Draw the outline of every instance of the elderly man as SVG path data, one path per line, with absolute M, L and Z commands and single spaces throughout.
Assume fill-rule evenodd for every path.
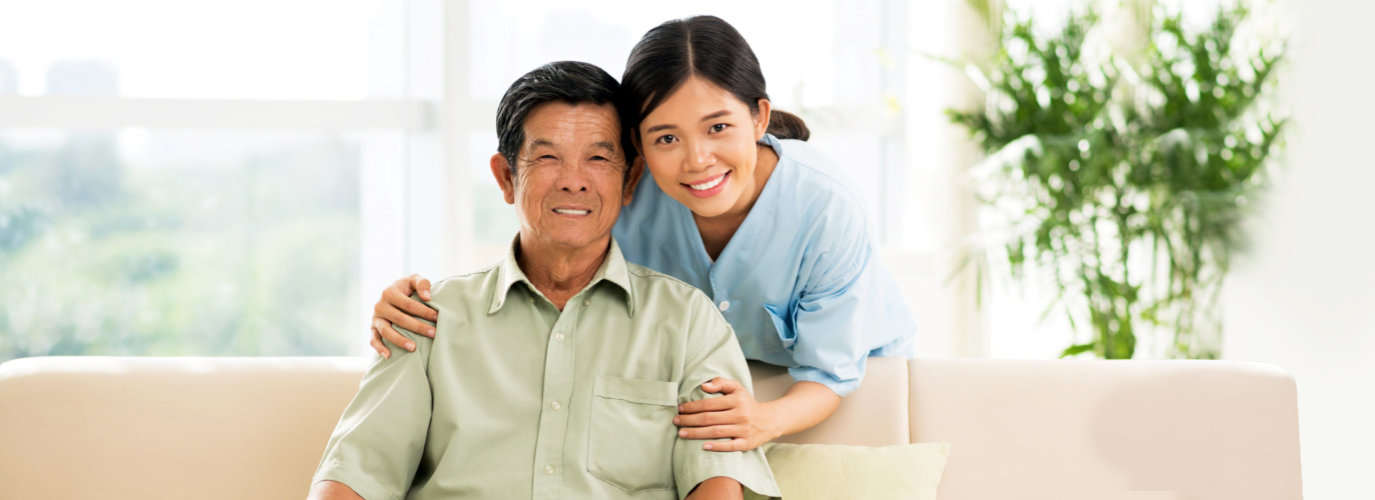
M 314 480 L 310 498 L 675 498 L 739 498 L 744 486 L 764 495 L 779 494 L 760 451 L 722 453 L 703 450 L 702 442 L 679 438 L 673 422 L 678 404 L 707 396 L 700 386 L 718 375 L 742 381 L 749 390 L 749 372 L 732 330 L 702 292 L 675 279 L 625 261 L 610 233 L 621 208 L 629 203 L 641 169 L 628 167 L 626 144 L 614 105 L 618 83 L 601 69 L 585 63 L 559 61 L 521 76 L 507 91 L 498 108 L 499 152 L 491 157 L 491 171 L 519 217 L 520 229 L 505 260 L 487 269 L 435 284 L 429 305 L 440 312 L 435 339 L 404 332 L 418 348 L 375 361 L 331 437 Z

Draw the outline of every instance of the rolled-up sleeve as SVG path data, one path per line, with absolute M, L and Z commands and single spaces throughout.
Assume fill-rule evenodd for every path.
M 402 333 L 413 340 L 418 348 L 413 352 L 393 348 L 391 358 L 377 358 L 366 372 L 357 394 L 346 408 L 329 441 L 311 484 L 328 479 L 343 483 L 367 500 L 404 498 L 411 485 L 424 450 L 431 414 L 431 391 L 427 374 L 427 363 L 431 347 L 431 339 L 397 328 Z
M 679 389 L 678 400 L 679 404 L 720 395 L 707 393 L 701 388 L 702 384 L 718 376 L 739 380 L 745 389 L 753 393 L 753 389 L 748 366 L 732 329 L 704 295 L 698 294 L 691 304 L 693 323 L 689 328 L 688 357 Z M 781 496 L 764 454 L 759 448 L 744 452 L 723 452 L 702 450 L 703 441 L 677 438 L 673 454 L 675 478 L 679 499 L 684 498 L 697 484 L 714 477 L 729 477 L 758 494 L 768 496 Z
M 894 343 L 909 343 L 915 335 L 915 322 L 903 304 L 893 279 L 881 264 L 861 212 L 853 210 L 834 218 L 826 231 L 819 232 L 812 243 L 816 257 L 795 304 L 782 319 L 775 316 L 774 322 L 787 321 L 779 330 L 789 329 L 795 337 L 791 350 L 795 364 L 788 370 L 794 380 L 816 382 L 824 385 L 843 397 L 859 387 L 865 371 L 865 363 L 872 350 Z

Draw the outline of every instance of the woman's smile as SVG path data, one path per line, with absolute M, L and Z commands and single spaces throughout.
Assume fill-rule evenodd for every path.
M 730 176 L 731 171 L 727 171 L 726 173 L 699 181 L 691 183 L 682 183 L 692 195 L 702 198 L 711 197 L 725 190 Z

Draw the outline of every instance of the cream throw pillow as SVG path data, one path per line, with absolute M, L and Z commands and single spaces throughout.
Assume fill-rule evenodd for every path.
M 878 447 L 838 445 L 770 443 L 763 447 L 784 500 L 887 499 L 920 500 L 936 500 L 938 488 L 949 453 L 949 443 L 924 443 Z M 745 488 L 746 499 L 765 499 Z

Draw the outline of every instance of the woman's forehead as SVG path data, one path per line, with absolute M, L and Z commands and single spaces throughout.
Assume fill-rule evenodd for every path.
M 705 79 L 695 76 L 690 78 L 668 95 L 669 96 L 647 115 L 643 125 L 654 126 L 649 122 L 668 119 L 679 120 L 685 119 L 698 120 L 723 111 L 734 113 L 748 105 L 723 88 Z

